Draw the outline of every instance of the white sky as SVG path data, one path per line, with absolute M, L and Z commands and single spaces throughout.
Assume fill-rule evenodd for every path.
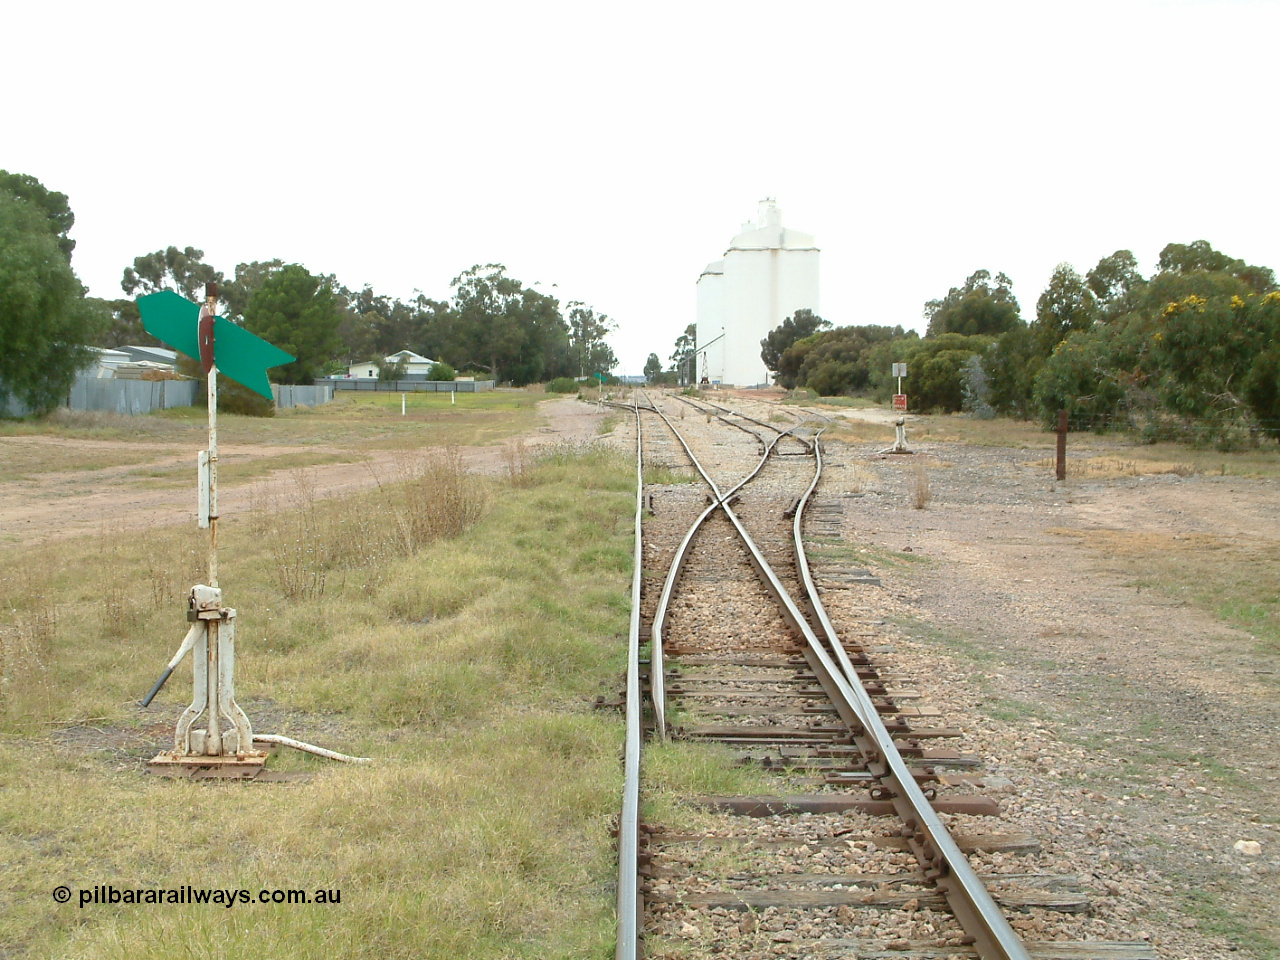
M 1115 249 L 1131 248 L 1148 274 L 1164 244 L 1204 239 L 1234 257 L 1280 269 L 1276 191 L 1275 60 L 1280 4 L 1213 2 L 1016 3 L 507 3 L 395 5 L 369 0 L 362 3 L 26 3 L 5 11 L 0 168 L 29 174 L 68 195 L 76 217 L 74 267 L 94 295 L 113 298 L 132 258 L 172 244 L 195 246 L 229 276 L 237 263 L 277 257 L 392 296 L 448 298 L 450 279 L 475 263 L 504 262 L 510 274 L 565 301 L 581 299 L 616 318 L 620 372 L 639 372 L 651 350 L 665 361 L 695 312 L 695 281 L 767 195 L 778 197 L 786 225 L 814 235 L 821 250 L 821 314 L 834 323 L 921 324 L 921 307 L 979 268 L 1008 272 L 1027 319 L 1057 262 L 1068 261 L 1082 273 Z

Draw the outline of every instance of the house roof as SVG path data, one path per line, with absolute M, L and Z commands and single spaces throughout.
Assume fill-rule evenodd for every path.
M 122 352 L 126 353 L 135 361 L 149 361 L 162 364 L 172 365 L 176 362 L 177 351 L 160 347 L 128 345 L 117 348 Z
M 407 363 L 434 363 L 431 359 L 421 356 L 410 350 L 405 349 L 384 358 L 384 361 L 388 363 L 395 363 L 402 359 Z

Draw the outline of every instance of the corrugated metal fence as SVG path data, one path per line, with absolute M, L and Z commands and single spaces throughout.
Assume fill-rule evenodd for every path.
M 273 384 L 272 388 L 277 408 L 284 409 L 300 406 L 313 407 L 332 401 L 334 394 L 334 388 L 329 382 L 311 385 L 295 385 Z
M 151 381 L 80 377 L 73 383 L 66 406 L 74 410 L 91 410 L 110 411 L 125 415 L 144 415 L 156 410 L 193 405 L 201 385 L 193 380 L 173 380 Z M 316 406 L 331 401 L 335 390 L 329 382 L 313 385 L 272 385 L 276 406 L 281 409 L 303 406 Z M 30 412 L 19 400 L 11 398 L 0 414 L 10 416 L 23 416 Z
M 143 415 L 155 410 L 194 405 L 198 384 L 194 381 L 163 380 L 159 381 L 102 379 L 82 377 L 74 381 L 67 406 L 74 410 L 103 410 L 128 415 Z

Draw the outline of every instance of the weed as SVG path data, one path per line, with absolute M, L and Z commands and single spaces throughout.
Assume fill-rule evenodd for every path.
M 693 472 L 680 467 L 658 466 L 645 467 L 643 479 L 644 485 L 669 485 L 694 483 L 697 479 Z
M 8 626 L 0 625 L 0 720 L 17 724 L 43 723 L 52 719 L 55 701 L 51 672 L 54 666 L 57 631 L 57 609 L 48 599 L 41 597 L 31 602 L 28 608 Z
M 523 438 L 514 438 L 505 444 L 503 450 L 503 458 L 507 473 L 508 482 L 514 487 L 527 487 L 531 481 L 529 470 L 530 460 L 527 444 Z
M 913 508 L 918 510 L 925 509 L 931 501 L 931 492 L 928 474 L 923 464 L 916 462 L 910 483 L 910 501 Z
M 1074 480 L 1097 480 L 1154 475 L 1172 474 L 1183 477 L 1190 477 L 1196 474 L 1197 468 L 1192 463 L 1142 459 L 1129 459 L 1112 456 L 1101 456 L 1088 458 L 1067 458 L 1067 476 Z M 1029 466 L 1052 471 L 1056 463 L 1052 458 L 1032 462 Z

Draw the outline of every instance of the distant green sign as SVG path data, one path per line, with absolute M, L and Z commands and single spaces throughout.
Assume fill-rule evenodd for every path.
M 598 372 L 592 374 L 602 385 L 607 378 L 605 374 Z
M 215 317 L 213 326 L 214 362 L 219 372 L 270 400 L 273 396 L 266 372 L 268 368 L 292 362 L 294 357 L 223 317 Z M 200 357 L 199 332 L 200 306 L 171 291 L 162 291 L 137 298 L 137 302 L 146 331 L 178 351 L 198 361 Z

